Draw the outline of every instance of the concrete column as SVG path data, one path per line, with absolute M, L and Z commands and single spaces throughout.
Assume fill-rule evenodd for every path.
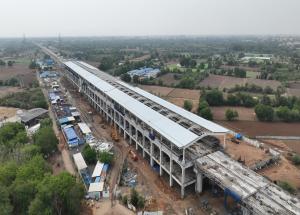
M 195 189 L 196 193 L 201 193 L 203 189 L 203 177 L 204 177 L 202 173 L 198 172 L 197 174 L 196 172 L 196 180 Z
M 184 187 L 185 183 L 185 169 L 186 168 L 182 167 L 182 171 L 181 182 L 181 198 L 184 198 L 184 192 L 185 188 L 184 190 L 185 186 Z
M 153 159 L 153 144 L 151 141 L 150 145 L 151 143 L 150 150 L 150 162 L 151 166 L 153 166 L 153 162 L 154 164 Z
M 173 169 L 173 161 L 174 160 L 170 159 L 170 187 L 174 186 L 173 185 L 172 171 Z
M 143 152 L 142 155 L 143 153 L 143 158 L 145 158 L 145 136 L 143 134 L 143 138 L 142 141 L 143 139 L 142 144 L 143 148 Z
M 162 151 L 160 148 L 160 155 L 159 159 L 160 165 L 160 173 L 159 173 L 161 177 L 163 173 L 162 164 Z
M 185 147 L 183 150 L 183 160 L 182 161 L 184 165 L 185 163 Z

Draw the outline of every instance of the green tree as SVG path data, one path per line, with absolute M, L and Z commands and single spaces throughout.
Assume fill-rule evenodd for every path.
M 98 68 L 101 70 L 105 71 L 109 70 L 113 68 L 114 62 L 112 58 L 110 57 L 103 57 L 101 60 L 101 62 Z
M 298 154 L 294 154 L 292 158 L 293 163 L 296 165 L 300 165 L 300 155 Z
M 113 158 L 114 158 L 112 153 L 105 151 L 101 152 L 99 152 L 99 161 L 103 163 L 111 164 L 113 160 Z
M 52 153 L 57 150 L 58 139 L 57 138 L 54 132 L 52 127 L 42 127 L 44 128 L 40 128 L 36 134 L 34 136 L 34 144 L 35 144 L 40 147 L 41 151 L 44 155 L 48 155 Z
M 40 121 L 40 128 L 48 127 L 52 127 L 53 124 L 51 118 L 45 118 L 41 120 Z
M 7 187 L 11 185 L 11 183 L 15 180 L 18 168 L 17 164 L 15 162 L 11 161 L 8 162 L 3 164 L 3 162 L 0 166 L 0 184 L 2 184 Z
M 240 105 L 240 101 L 238 97 L 232 94 L 230 94 L 227 96 L 227 100 L 226 103 L 231 106 L 236 106 Z
M 225 116 L 228 121 L 232 121 L 237 119 L 238 117 L 238 112 L 236 110 L 228 109 L 227 109 L 225 113 Z
M 86 144 L 83 149 L 82 152 L 82 154 L 84 158 L 88 164 L 95 164 L 97 160 L 97 152 L 93 149 L 87 144 Z
M 75 177 L 66 172 L 63 172 L 56 176 L 52 175 L 47 175 L 43 180 L 38 186 L 37 193 L 34 200 L 31 203 L 29 209 L 29 215 L 37 215 L 52 214 L 61 215 L 63 214 L 76 215 L 80 213 L 81 200 L 84 195 L 84 190 L 82 186 L 77 182 Z
M 37 69 L 38 67 L 38 63 L 37 65 L 35 61 L 31 61 L 29 65 L 29 69 Z
M 215 89 L 213 90 L 212 90 L 208 92 L 206 92 L 205 98 L 209 105 L 214 106 L 219 106 L 224 104 L 224 102 L 223 93 L 220 91 L 216 89 Z
M 122 80 L 129 83 L 130 81 L 131 83 L 131 76 L 127 73 L 125 73 L 121 75 L 121 80 Z
M 272 121 L 274 117 L 274 111 L 272 107 L 267 105 L 259 104 L 255 106 L 255 111 L 257 118 L 261 121 Z
M 134 75 L 132 79 L 133 81 L 133 83 L 138 84 L 139 82 L 139 76 L 138 75 Z
M 2 215 L 11 215 L 12 213 L 13 208 L 11 204 L 10 205 L 9 193 L 7 188 L 0 183 L 0 210 Z
M 187 111 L 191 111 L 193 107 L 193 104 L 191 100 L 184 100 L 184 106 L 183 104 L 184 109 L 189 110 Z

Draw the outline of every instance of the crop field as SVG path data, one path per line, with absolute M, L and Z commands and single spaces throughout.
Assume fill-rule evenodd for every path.
M 174 74 L 176 73 L 168 73 L 166 74 L 165 74 L 159 77 L 158 79 L 163 81 L 164 84 L 169 86 L 172 85 L 177 85 L 180 81 L 181 80 L 177 80 L 174 78 Z
M 199 101 L 200 95 L 200 91 L 198 90 L 182 89 L 178 88 L 164 87 L 154 86 L 144 85 L 140 85 L 139 87 L 151 93 L 167 100 L 172 103 L 177 105 L 183 108 L 184 100 L 191 100 L 193 104 L 193 108 L 192 110 L 194 113 L 197 109 Z
M 36 77 L 35 72 L 29 69 L 27 64 L 20 63 L 16 63 L 11 67 L 0 67 L 0 80 L 6 80 L 12 78 L 16 78 L 20 80 L 25 87 L 29 86 L 31 84 L 35 81 L 36 81 Z
M 230 108 L 230 109 L 238 111 L 239 117 L 238 119 L 244 121 L 255 121 L 257 120 L 255 114 L 254 110 L 253 108 L 239 107 L 233 107 L 223 106 L 221 107 L 211 107 L 212 112 L 213 114 L 214 120 L 226 120 L 225 115 L 226 110 Z
M 218 123 L 228 128 L 244 134 L 250 137 L 261 136 L 299 136 L 300 127 L 300 123 L 291 123 L 279 122 L 275 122 L 267 123 L 269 122 L 249 121 L 235 121 L 231 122 L 227 121 L 215 121 Z
M 250 78 L 241 78 L 226 76 L 216 75 L 212 75 L 211 73 L 211 75 L 202 81 L 201 81 L 199 85 L 203 87 L 209 87 L 222 89 L 227 88 L 232 88 L 236 85 L 245 85 L 246 83 L 250 84 L 254 84 L 263 87 L 269 86 L 273 89 L 276 90 L 278 86 L 281 86 L 280 82 L 273 80 L 266 80 Z

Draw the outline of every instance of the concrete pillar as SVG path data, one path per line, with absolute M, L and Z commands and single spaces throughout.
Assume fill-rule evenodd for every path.
M 159 173 L 161 177 L 163 173 L 162 164 L 162 151 L 160 148 L 160 155 L 159 159 L 160 165 L 159 163 L 160 167 L 160 173 Z
M 182 161 L 184 165 L 185 163 L 185 147 L 183 150 L 183 160 Z
M 196 180 L 195 189 L 196 193 L 201 193 L 203 189 L 203 177 L 204 177 L 202 173 L 198 172 L 197 174 L 196 172 Z
M 173 169 L 173 161 L 174 160 L 170 159 L 170 187 L 174 186 L 173 185 L 172 171 Z
M 150 145 L 151 143 L 150 150 L 150 163 L 152 167 L 153 165 L 154 162 L 153 161 L 153 155 L 154 157 L 153 152 L 153 144 L 151 141 Z
M 182 167 L 182 171 L 181 182 L 181 198 L 185 198 L 184 197 L 185 185 L 184 187 L 185 183 L 185 169 L 186 168 Z
M 143 153 L 143 158 L 145 158 L 145 136 L 143 134 L 143 139 L 142 144 L 143 148 L 143 152 L 142 155 Z

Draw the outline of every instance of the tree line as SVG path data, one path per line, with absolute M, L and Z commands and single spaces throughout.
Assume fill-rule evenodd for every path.
M 17 123 L 8 123 L 0 128 L 0 201 L 1 214 L 6 215 L 22 215 L 53 214 L 57 215 L 66 214 L 79 214 L 80 208 L 80 202 L 84 194 L 83 186 L 77 182 L 75 177 L 65 172 L 56 175 L 52 175 L 51 167 L 44 158 L 56 151 L 58 142 L 53 130 L 49 119 L 41 122 L 41 129 L 36 133 L 32 139 L 27 137 L 24 125 Z

